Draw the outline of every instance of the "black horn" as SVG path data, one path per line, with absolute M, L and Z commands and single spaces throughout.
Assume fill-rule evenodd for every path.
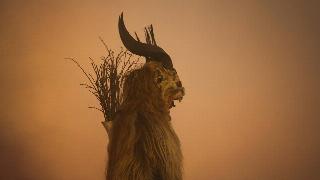
M 141 56 L 143 56 L 153 61 L 157 61 L 162 63 L 164 67 L 168 69 L 172 69 L 173 67 L 172 61 L 169 55 L 160 47 L 155 44 L 153 45 L 149 43 L 143 43 L 136 40 L 132 37 L 125 26 L 123 18 L 123 13 L 120 14 L 118 25 L 120 37 L 124 45 L 128 50 L 134 54 Z

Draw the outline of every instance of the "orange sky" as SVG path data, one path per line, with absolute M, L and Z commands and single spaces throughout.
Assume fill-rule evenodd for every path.
M 319 167 L 320 137 L 319 129 L 320 123 L 320 60 L 320 26 L 319 3 L 314 2 L 278 1 L 214 1 L 210 0 L 176 1 L 119 1 L 97 0 L 86 1 L 78 0 L 63 1 L 35 0 L 26 1 L 6 0 L 0 3 L 1 26 L 0 61 L 1 102 L 0 107 L 0 179 L 93 180 L 103 180 L 106 157 L 106 134 L 100 122 L 104 118 L 99 112 L 86 108 L 98 103 L 88 91 L 78 85 L 86 80 L 72 62 L 64 60 L 65 57 L 74 57 L 89 70 L 89 56 L 97 59 L 106 53 L 97 36 L 102 37 L 112 49 L 119 49 L 121 44 L 117 29 L 118 15 L 124 10 L 126 25 L 131 32 L 136 31 L 143 37 L 143 27 L 151 23 L 154 25 L 157 41 L 171 56 L 181 79 L 186 89 L 186 97 L 171 112 L 174 126 L 182 142 L 186 180 L 257 180 L 283 180 L 320 179 Z

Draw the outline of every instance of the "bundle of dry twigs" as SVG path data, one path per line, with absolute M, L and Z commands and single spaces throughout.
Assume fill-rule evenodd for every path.
M 113 50 L 109 49 L 101 37 L 100 40 L 104 46 L 107 52 L 107 55 L 100 58 L 100 63 L 96 63 L 92 58 L 89 58 L 94 72 L 94 75 L 85 71 L 83 67 L 73 58 L 65 58 L 72 61 L 81 69 L 88 81 L 89 82 L 80 84 L 86 88 L 96 97 L 100 104 L 100 108 L 92 106 L 91 108 L 97 109 L 103 113 L 105 121 L 102 122 L 108 133 L 109 134 L 110 123 L 123 100 L 122 91 L 125 78 L 128 73 L 139 65 L 139 58 L 128 51 L 121 48 L 120 52 L 116 54 Z

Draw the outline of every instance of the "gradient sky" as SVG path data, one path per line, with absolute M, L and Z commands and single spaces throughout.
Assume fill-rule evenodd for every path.
M 121 43 L 117 29 L 118 16 L 124 10 L 125 22 L 130 32 L 136 31 L 143 38 L 143 27 L 151 23 L 154 25 L 157 41 L 171 56 L 181 79 L 186 89 L 186 97 L 171 111 L 174 127 L 181 140 L 184 157 L 184 176 L 186 180 L 285 180 L 320 179 L 320 131 L 320 43 L 320 4 L 316 1 L 221 1 L 207 0 L 174 1 L 170 0 L 158 1 L 145 1 L 71 0 L 67 1 L 31 0 L 1 0 L 0 5 L 1 24 L 0 61 L 1 102 L 0 107 L 0 179 L 13 180 L 18 179 L 43 180 L 102 180 L 104 176 L 107 138 L 105 130 L 100 123 L 103 119 L 102 113 L 86 108 L 97 103 L 93 96 L 78 85 L 86 80 L 77 67 L 64 57 L 74 57 L 89 70 L 89 56 L 96 59 L 106 54 L 98 38 L 100 35 L 113 50 L 121 48 Z

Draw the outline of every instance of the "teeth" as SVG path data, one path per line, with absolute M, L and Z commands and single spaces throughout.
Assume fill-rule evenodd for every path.
M 175 107 L 174 100 L 172 103 L 172 107 Z

